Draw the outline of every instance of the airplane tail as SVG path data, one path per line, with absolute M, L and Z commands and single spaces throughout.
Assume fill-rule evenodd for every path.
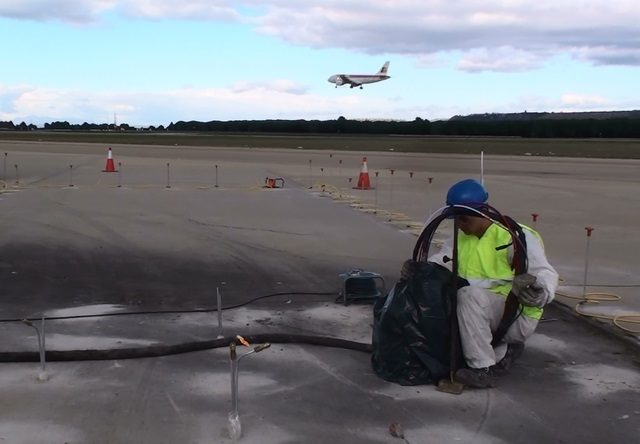
M 377 74 L 380 75 L 387 75 L 388 73 L 389 61 L 386 61 Z

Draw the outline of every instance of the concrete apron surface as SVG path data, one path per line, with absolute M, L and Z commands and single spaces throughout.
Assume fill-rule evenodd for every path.
M 364 191 L 348 189 L 348 170 L 360 170 L 361 153 L 339 154 L 345 160 L 336 167 L 337 154 L 279 150 L 169 149 L 113 147 L 120 173 L 101 173 L 106 158 L 93 146 L 2 144 L 19 167 L 19 182 L 7 177 L 0 199 L 0 277 L 3 319 L 36 318 L 139 311 L 214 309 L 218 288 L 225 307 L 282 292 L 223 312 L 223 334 L 292 333 L 370 342 L 372 316 L 371 305 L 335 303 L 341 284 L 338 274 L 356 267 L 384 274 L 388 288 L 395 281 L 402 261 L 411 255 L 417 230 L 406 221 L 421 222 L 424 207 L 435 208 L 451 182 L 477 173 L 470 159 L 369 154 L 369 160 L 399 171 L 417 170 L 412 179 L 387 178 L 387 187 Z M 389 433 L 391 423 L 400 424 L 407 442 L 627 442 L 640 433 L 640 363 L 636 346 L 615 340 L 581 323 L 567 311 L 551 307 L 512 374 L 488 391 L 467 390 L 462 396 L 445 395 L 431 386 L 403 387 L 385 382 L 372 374 L 368 353 L 298 344 L 277 344 L 240 362 L 239 404 L 243 442 L 403 442 Z M 149 359 L 47 363 L 47 381 L 37 383 L 38 363 L 1 364 L 0 441 L 22 443 L 231 442 L 227 430 L 230 401 L 228 349 L 218 349 Z M 608 218 L 574 197 L 589 192 L 605 208 L 612 195 L 637 184 L 625 165 L 615 164 L 612 179 L 597 178 L 592 194 L 578 167 L 594 168 L 590 162 L 579 161 L 556 173 L 560 191 L 546 178 L 542 187 L 536 171 L 518 171 L 524 159 L 495 159 L 506 171 L 515 168 L 517 178 L 501 173 L 484 176 L 496 206 L 517 217 L 528 214 L 523 200 L 541 205 L 539 227 L 555 267 L 579 280 L 584 233 L 567 240 L 568 233 L 585 229 L 573 219 L 579 214 L 610 225 L 597 226 L 591 249 L 594 277 L 633 284 L 638 275 L 628 262 L 635 239 L 615 240 L 625 218 Z M 49 350 L 136 348 L 214 339 L 219 335 L 216 311 L 204 313 L 145 314 L 46 321 L 46 343 Z M 38 351 L 35 329 L 18 322 L 2 322 L 0 351 Z M 285 189 L 263 189 L 264 177 L 284 177 Z M 601 231 L 614 243 L 605 248 L 594 241 Z M 433 177 L 430 188 L 418 188 L 411 180 Z M 354 205 L 348 194 L 380 210 L 374 215 L 367 206 Z M 536 167 L 558 169 L 558 163 L 536 160 Z M 632 211 L 638 203 L 634 197 L 619 211 Z M 617 303 L 634 308 L 627 297 Z

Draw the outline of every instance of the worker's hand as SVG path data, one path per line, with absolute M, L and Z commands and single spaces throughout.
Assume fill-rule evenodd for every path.
M 400 272 L 400 276 L 401 280 L 407 281 L 412 279 L 415 274 L 417 270 L 417 262 L 412 259 L 407 259 L 403 264 Z
M 535 277 L 525 272 L 524 274 L 516 275 L 513 280 L 512 285 L 512 290 L 519 302 L 523 305 L 533 307 L 543 307 L 546 303 L 546 297 L 543 289 L 537 281 Z

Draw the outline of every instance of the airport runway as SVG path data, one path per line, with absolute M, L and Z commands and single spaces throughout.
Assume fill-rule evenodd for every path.
M 19 165 L 20 176 L 2 196 L 4 208 L 2 221 L 3 283 L 7 297 L 3 302 L 12 304 L 2 312 L 14 316 L 37 316 L 47 310 L 91 303 L 131 305 L 142 309 L 198 308 L 212 305 L 218 286 L 229 304 L 281 291 L 316 292 L 334 291 L 339 282 L 338 273 L 355 268 L 371 269 L 386 274 L 395 274 L 404 257 L 410 254 L 414 238 L 391 227 L 383 227 L 390 234 L 381 237 L 375 233 L 381 228 L 375 219 L 288 183 L 284 189 L 263 190 L 264 176 L 273 175 L 274 164 L 226 162 L 219 168 L 219 186 L 215 187 L 215 168 L 211 162 L 173 157 L 158 159 L 118 156 L 120 173 L 103 173 L 104 156 L 12 152 L 12 161 Z
M 114 293 L 122 301 L 136 301 L 143 306 L 157 299 L 149 294 L 175 294 L 185 281 L 194 282 L 200 274 L 209 277 L 208 282 L 186 290 L 203 303 L 215 282 L 227 281 L 230 294 L 233 280 L 251 268 L 251 281 L 241 278 L 235 289 L 239 294 L 252 287 L 271 292 L 276 284 L 296 288 L 309 279 L 324 290 L 339 271 L 355 267 L 373 269 L 394 279 L 400 262 L 410 255 L 414 239 L 398 232 L 390 243 L 365 230 L 377 223 L 392 229 L 415 228 L 442 204 L 449 185 L 467 176 L 485 180 L 493 206 L 522 222 L 534 226 L 543 236 L 550 259 L 563 278 L 562 293 L 582 297 L 587 269 L 587 293 L 611 292 L 622 300 L 583 308 L 605 316 L 640 311 L 640 263 L 637 259 L 640 237 L 633 235 L 640 220 L 640 160 L 623 160 L 488 156 L 481 160 L 478 156 L 335 152 L 238 148 L 169 147 L 123 145 L 114 147 L 115 162 L 120 164 L 120 173 L 99 173 L 105 163 L 106 147 L 90 144 L 0 142 L 0 158 L 7 187 L 0 197 L 12 209 L 2 221 L 8 235 L 2 238 L 3 249 L 14 257 L 34 251 L 47 259 L 55 277 L 73 265 L 76 246 L 89 259 L 75 266 L 94 268 L 103 281 L 92 286 L 91 294 Z M 376 190 L 354 191 L 364 156 L 368 157 L 369 176 Z M 284 190 L 261 190 L 265 177 L 284 177 Z M 341 196 L 334 202 L 355 201 L 368 213 L 356 215 L 347 205 L 336 205 L 321 196 Z M 346 213 L 361 220 L 354 228 L 341 223 Z M 135 276 L 143 276 L 147 289 L 140 298 Z M 21 280 L 13 274 L 7 286 L 25 289 Z M 231 254 L 220 248 L 222 244 L 245 251 Z M 64 289 L 65 278 L 48 278 Z M 32 283 L 38 288 L 52 288 L 48 285 Z M 586 227 L 595 228 L 588 239 Z
M 411 255 L 419 224 L 440 205 L 449 186 L 460 178 L 481 177 L 479 157 L 385 153 L 338 153 L 299 150 L 112 146 L 118 173 L 104 173 L 107 147 L 98 145 L 0 142 L 0 310 L 3 320 L 131 311 L 192 310 L 215 307 L 217 288 L 222 292 L 224 306 L 240 304 L 261 296 L 285 293 L 224 313 L 225 333 L 257 334 L 264 331 L 328 336 L 366 343 L 370 341 L 371 306 L 355 304 L 346 307 L 333 301 L 341 283 L 338 274 L 357 267 L 383 274 L 389 286 L 396 280 L 402 261 Z M 407 442 L 529 443 L 546 442 L 628 442 L 640 433 L 638 399 L 640 376 L 636 334 L 625 336 L 635 347 L 603 335 L 560 306 L 550 308 L 515 372 L 493 391 L 467 391 L 460 397 L 442 394 L 429 386 L 402 387 L 382 381 L 371 372 L 368 356 L 359 352 L 281 343 L 242 362 L 240 411 L 243 419 L 243 443 L 403 442 L 387 433 L 390 422 L 399 420 L 405 428 Z M 48 364 L 49 382 L 36 383 L 37 363 L 1 364 L 0 441 L 10 443 L 69 442 L 116 443 L 231 442 L 225 430 L 230 399 L 226 348 L 161 358 Z M 581 295 L 587 247 L 586 225 L 596 228 L 589 240 L 589 284 L 588 291 L 613 291 L 623 299 L 589 308 L 607 314 L 640 311 L 638 260 L 640 241 L 632 232 L 640 218 L 640 162 L 526 157 L 485 157 L 483 175 L 495 207 L 538 229 L 544 237 L 550 259 L 562 275 L 565 293 Z M 118 349 L 216 338 L 215 312 L 92 318 L 47 322 L 47 345 L 53 350 Z M 20 322 L 2 322 L 0 351 L 37 351 L 36 333 Z M 375 190 L 353 190 L 365 155 Z M 283 189 L 262 189 L 265 177 L 283 177 Z M 570 308 L 578 301 L 559 296 Z

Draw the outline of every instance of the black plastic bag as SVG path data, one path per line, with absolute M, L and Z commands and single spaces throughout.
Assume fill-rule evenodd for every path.
M 449 375 L 451 360 L 451 327 L 450 322 L 455 294 L 452 284 L 453 274 L 442 266 L 432 263 L 418 262 L 413 277 L 409 281 L 399 280 L 385 297 L 378 299 L 374 306 L 373 344 L 372 367 L 376 374 L 385 380 L 405 385 L 432 384 Z M 459 335 L 454 335 L 456 341 Z M 456 350 L 461 350 L 457 345 Z

